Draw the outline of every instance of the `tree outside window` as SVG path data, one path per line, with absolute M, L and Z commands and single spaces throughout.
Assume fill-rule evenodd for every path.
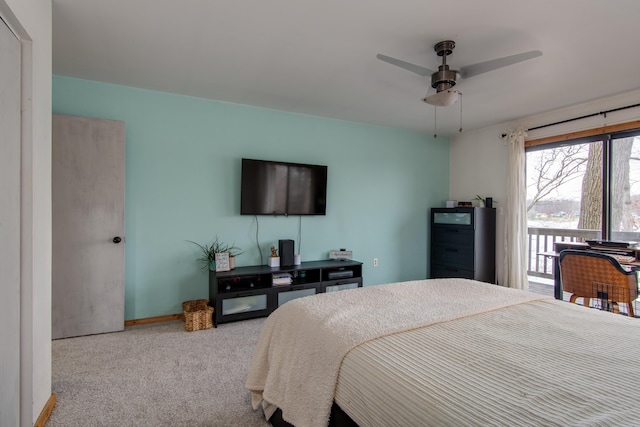
M 527 213 L 530 226 L 587 230 L 602 230 L 603 201 L 611 201 L 610 222 L 611 238 L 616 235 L 623 236 L 640 231 L 640 137 L 633 136 L 605 141 L 589 142 L 527 152 Z M 603 144 L 611 148 L 610 181 L 603 180 Z M 603 184 L 609 189 L 608 195 L 603 200 Z

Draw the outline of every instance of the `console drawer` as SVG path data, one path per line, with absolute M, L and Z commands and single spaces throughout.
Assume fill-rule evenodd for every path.
M 474 241 L 474 230 L 470 229 L 446 227 L 440 227 L 434 226 L 432 229 L 432 244 L 449 245 L 468 245 L 472 246 Z
M 234 298 L 230 298 L 222 299 L 222 311 L 221 315 L 225 316 L 249 312 L 262 311 L 267 309 L 267 294 L 257 294 L 259 295 L 242 296 Z
M 474 271 L 472 270 L 456 268 L 456 267 L 447 266 L 432 264 L 431 267 L 431 278 L 461 278 L 474 279 Z
M 466 268 L 472 270 L 474 269 L 474 253 L 472 247 L 468 247 L 448 245 L 449 246 L 434 245 L 432 248 L 432 252 L 431 257 L 432 263 L 461 268 Z
M 355 279 L 349 279 L 331 282 L 325 284 L 324 289 L 325 292 L 331 292 L 350 289 L 355 289 L 362 286 L 362 281 L 359 277 Z
M 294 299 L 306 296 L 315 295 L 317 291 L 317 287 L 311 287 L 311 288 L 292 290 L 279 292 L 277 295 L 277 305 L 278 307 L 285 303 Z

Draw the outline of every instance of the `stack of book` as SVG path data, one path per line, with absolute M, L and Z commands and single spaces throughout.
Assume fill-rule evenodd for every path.
M 276 273 L 274 274 L 273 275 L 273 286 L 283 286 L 290 285 L 292 282 L 292 278 L 291 274 L 287 273 Z

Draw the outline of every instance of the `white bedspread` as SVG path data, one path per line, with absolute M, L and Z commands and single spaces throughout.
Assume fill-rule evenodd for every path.
M 372 339 L 466 316 L 489 311 L 547 297 L 464 279 L 435 279 L 391 284 L 317 295 L 290 301 L 271 314 L 264 325 L 245 386 L 251 391 L 254 409 L 262 406 L 268 419 L 278 406 L 285 420 L 299 427 L 323 427 L 327 425 L 340 366 L 345 355 L 353 348 Z
M 401 426 L 405 427 L 446 426 L 637 426 L 640 422 L 640 409 L 637 381 L 640 376 L 640 320 L 554 300 L 530 302 L 462 318 L 372 340 L 352 350 L 343 360 L 334 400 L 359 426 L 374 427 Z

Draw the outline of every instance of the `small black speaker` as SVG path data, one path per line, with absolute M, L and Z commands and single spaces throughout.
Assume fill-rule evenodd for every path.
M 279 240 L 279 246 L 280 266 L 294 266 L 294 240 Z

